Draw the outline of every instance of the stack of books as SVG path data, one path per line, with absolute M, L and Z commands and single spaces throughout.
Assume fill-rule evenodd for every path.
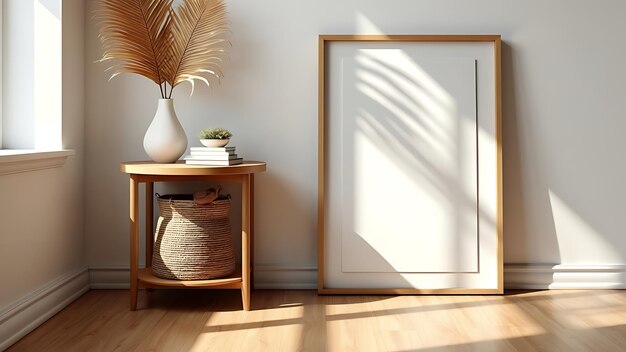
M 190 155 L 185 156 L 186 164 L 195 165 L 210 165 L 225 166 L 241 164 L 244 160 L 238 157 L 235 151 L 235 146 L 230 147 L 190 147 Z

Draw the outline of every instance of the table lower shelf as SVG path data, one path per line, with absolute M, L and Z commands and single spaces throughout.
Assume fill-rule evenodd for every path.
M 208 280 L 172 280 L 160 278 L 153 275 L 150 267 L 139 269 L 138 275 L 138 279 L 140 287 L 149 288 L 215 288 L 234 289 L 241 288 L 243 280 L 242 279 L 241 268 L 237 267 L 236 271 L 228 277 Z

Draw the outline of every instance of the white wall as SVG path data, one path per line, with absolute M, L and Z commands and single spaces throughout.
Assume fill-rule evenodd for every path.
M 503 57 L 505 220 L 505 263 L 626 264 L 626 217 L 621 214 L 626 208 L 626 168 L 623 161 L 626 102 L 623 85 L 626 80 L 625 2 L 618 1 L 514 1 L 510 0 L 346 1 L 230 1 L 229 5 L 233 28 L 231 58 L 224 68 L 223 85 L 210 90 L 200 87 L 190 99 L 188 87 L 178 88 L 174 95 L 176 109 L 193 146 L 198 129 L 210 126 L 224 126 L 235 132 L 234 144 L 245 158 L 268 161 L 268 172 L 257 177 L 256 226 L 256 264 L 309 268 L 316 265 L 317 119 L 317 35 L 355 33 L 432 34 L 501 34 L 504 42 Z M 92 17 L 95 1 L 88 1 L 85 12 L 86 26 L 86 224 L 88 261 L 93 266 L 128 265 L 127 176 L 117 171 L 121 161 L 146 159 L 142 146 L 143 135 L 155 111 L 159 88 L 141 77 L 121 76 L 108 83 L 102 65 L 93 62 L 102 55 Z
M 76 155 L 70 156 L 64 167 L 0 176 L 0 280 L 0 313 L 4 308 L 23 300 L 60 277 L 73 273 L 85 267 L 83 192 L 84 184 L 84 65 L 83 6 L 81 0 L 64 0 L 63 16 L 66 20 L 63 25 L 63 106 L 63 148 L 75 150 Z M 8 327 L 2 326 L 0 336 L 3 344 Z

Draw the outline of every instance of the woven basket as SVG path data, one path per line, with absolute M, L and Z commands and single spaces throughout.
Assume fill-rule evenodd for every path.
M 227 276 L 233 273 L 235 269 L 235 260 L 231 235 L 230 212 L 230 197 L 222 197 L 207 205 L 195 205 L 192 195 L 157 195 L 157 200 L 160 212 L 155 235 L 152 266 L 152 271 L 155 276 L 166 279 L 191 280 L 211 279 Z

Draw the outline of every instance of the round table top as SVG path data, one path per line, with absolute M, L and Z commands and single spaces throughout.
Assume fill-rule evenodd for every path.
M 120 164 L 120 171 L 128 174 L 149 175 L 189 176 L 220 175 L 238 175 L 262 172 L 266 171 L 266 163 L 258 161 L 245 161 L 241 164 L 228 166 L 189 165 L 183 161 L 179 161 L 175 163 L 158 163 L 150 161 L 140 161 L 136 162 L 125 162 Z

